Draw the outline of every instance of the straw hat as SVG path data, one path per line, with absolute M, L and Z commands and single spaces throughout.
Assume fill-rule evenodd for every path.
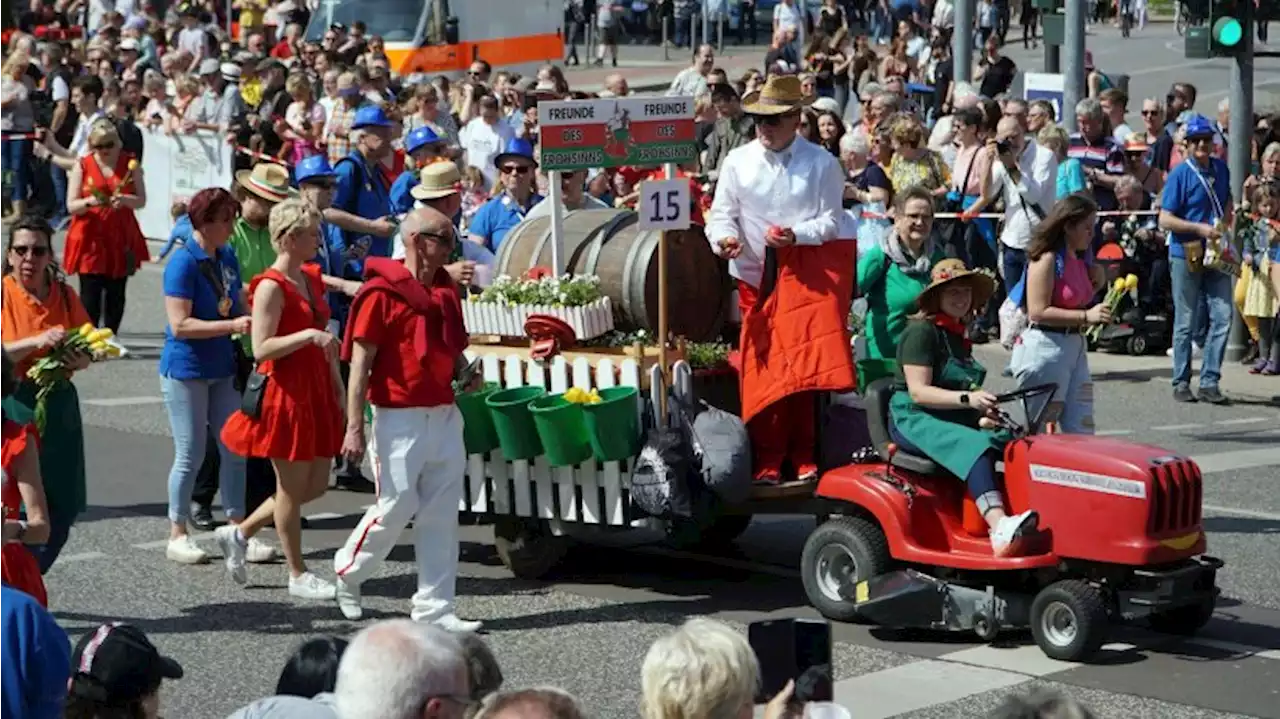
M 442 198 L 459 192 L 461 188 L 461 175 L 456 164 L 451 161 L 445 160 L 429 164 L 420 171 L 419 178 L 419 184 L 411 189 L 410 194 L 416 200 L 426 201 Z
M 760 91 L 758 98 L 743 107 L 744 112 L 751 115 L 762 115 L 766 116 L 779 115 L 799 110 L 809 104 L 804 97 L 798 76 L 771 76 Z
M 935 263 L 931 271 L 931 283 L 919 294 L 918 303 L 921 310 L 929 315 L 938 312 L 938 303 L 943 289 L 955 283 L 966 283 L 972 288 L 973 296 L 972 309 L 978 311 L 985 307 L 995 290 L 995 281 L 990 275 L 982 271 L 967 269 L 962 259 L 948 258 Z
M 236 182 L 247 191 L 269 202 L 277 203 L 289 198 L 297 196 L 297 192 L 290 184 L 289 172 L 284 166 L 274 163 L 259 163 L 253 167 L 251 171 L 242 170 L 237 172 L 235 176 Z
M 1150 148 L 1145 138 L 1145 134 L 1136 132 L 1128 134 L 1124 140 L 1123 149 L 1126 152 L 1144 152 Z

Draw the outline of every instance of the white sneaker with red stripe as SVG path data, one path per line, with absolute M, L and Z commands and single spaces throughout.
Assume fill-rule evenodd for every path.
M 359 585 L 346 582 L 339 577 L 335 583 L 337 604 L 344 617 L 353 622 L 362 618 L 361 596 Z

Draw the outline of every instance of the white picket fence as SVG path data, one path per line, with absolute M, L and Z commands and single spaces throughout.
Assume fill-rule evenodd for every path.
M 544 457 L 527 460 L 506 460 L 496 448 L 488 454 L 473 454 L 468 457 L 464 496 L 458 508 L 461 512 L 504 515 L 598 525 L 642 527 L 654 524 L 649 518 L 633 518 L 628 495 L 632 460 L 599 462 L 593 458 L 577 466 L 552 468 Z M 573 387 L 602 389 L 617 386 L 641 386 L 641 363 L 629 358 L 599 360 L 594 367 L 585 357 L 570 363 L 559 355 L 544 363 L 515 355 L 502 356 L 502 348 L 475 347 L 467 352 L 468 360 L 481 356 L 484 381 L 498 383 L 504 388 L 537 385 L 557 394 Z M 651 369 L 650 395 L 655 407 L 662 385 L 661 373 L 656 366 Z

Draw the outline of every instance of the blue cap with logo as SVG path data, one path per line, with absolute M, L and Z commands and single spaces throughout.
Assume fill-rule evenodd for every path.
M 1188 118 L 1184 126 L 1184 138 L 1189 139 L 1197 137 L 1214 136 L 1216 132 L 1211 122 L 1203 115 L 1196 114 Z
M 355 113 L 351 127 L 352 130 L 360 129 L 368 127 L 374 127 L 391 128 L 393 124 L 381 107 L 369 105 L 359 108 Z
M 525 138 L 513 138 L 506 146 L 503 152 L 498 154 L 494 160 L 495 166 L 499 167 L 508 159 L 514 157 L 519 157 L 528 161 L 537 166 L 537 162 L 534 155 L 534 149 L 531 143 Z
M 295 168 L 295 181 L 300 185 L 305 182 L 321 179 L 334 179 L 336 175 L 325 155 L 317 154 L 303 159 Z
M 411 155 L 426 146 L 440 143 L 440 139 L 434 131 L 428 127 L 424 126 L 411 131 L 405 138 L 404 143 L 405 151 Z

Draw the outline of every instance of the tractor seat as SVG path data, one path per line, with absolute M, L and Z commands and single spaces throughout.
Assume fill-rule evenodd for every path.
M 890 418 L 889 401 L 894 391 L 894 377 L 883 377 L 872 382 L 865 388 L 864 407 L 867 414 L 868 430 L 877 454 L 883 459 L 890 460 L 888 446 L 892 441 L 889 429 Z M 923 475 L 934 475 L 943 472 L 938 465 L 926 457 L 908 452 L 900 448 L 892 455 L 891 462 L 892 466 Z

